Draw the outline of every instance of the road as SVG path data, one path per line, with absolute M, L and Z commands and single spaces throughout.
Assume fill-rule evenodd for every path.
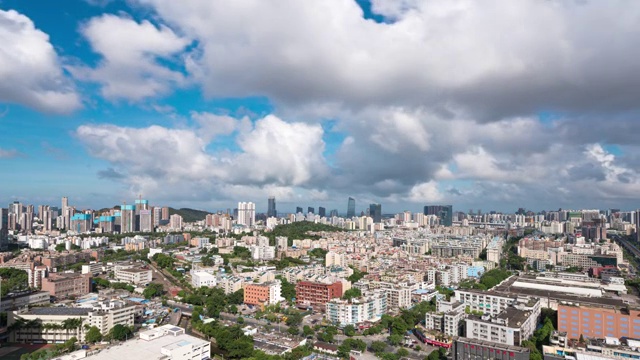
M 640 260 L 640 249 L 630 242 L 619 236 L 615 235 L 611 238 L 619 243 L 619 245 L 629 252 L 636 258 Z M 633 269 L 635 270 L 640 271 L 640 267 L 639 269 Z

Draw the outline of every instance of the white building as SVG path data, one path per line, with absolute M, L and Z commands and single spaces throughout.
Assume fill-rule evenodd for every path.
M 345 267 L 346 265 L 346 259 L 345 254 L 339 253 L 332 251 L 328 251 L 325 257 L 325 265 L 326 267 L 335 266 Z
M 493 342 L 515 346 L 521 346 L 523 341 L 527 340 L 531 336 L 535 330 L 541 310 L 540 301 L 531 299 L 528 303 L 519 303 L 514 306 L 506 308 L 497 315 L 492 315 L 486 314 L 482 316 L 476 316 L 472 315 L 466 318 L 466 337 L 469 338 Z
M 356 299 L 347 300 L 339 299 L 333 299 L 327 302 L 325 317 L 329 322 L 343 326 L 348 325 L 353 325 L 365 322 L 374 322 L 380 320 L 381 316 L 387 312 L 387 296 L 384 290 L 376 290 Z
M 246 226 L 251 227 L 255 225 L 255 204 L 251 202 L 238 202 L 238 215 L 237 224 Z
M 274 246 L 251 246 L 250 248 L 253 260 L 271 260 L 275 259 L 276 251 Z
M 186 335 L 184 329 L 171 325 L 166 325 L 142 332 L 139 337 L 125 342 L 118 346 L 108 347 L 93 355 L 88 359 L 92 360 L 135 359 L 199 360 L 208 359 L 211 355 L 209 342 L 189 335 Z
M 123 282 L 127 282 L 133 284 L 144 284 L 148 283 L 152 281 L 152 269 L 135 268 L 131 265 L 115 265 L 114 268 L 114 277 L 118 280 Z
M 208 272 L 204 271 L 195 271 L 191 273 L 191 283 L 193 287 L 197 289 L 203 286 L 208 287 L 215 287 L 217 283 L 217 277 L 212 274 Z

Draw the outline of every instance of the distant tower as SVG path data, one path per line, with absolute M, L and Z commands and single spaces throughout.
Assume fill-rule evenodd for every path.
M 318 211 L 318 215 L 321 217 L 326 217 L 326 209 L 323 207 L 319 207 Z
M 351 218 L 355 216 L 355 199 L 349 196 L 348 201 L 347 218 Z
M 382 222 L 381 211 L 381 204 L 370 204 L 369 210 L 369 214 L 373 219 L 374 223 L 380 223 Z
M 268 199 L 268 204 L 267 217 L 277 217 L 276 202 L 275 198 L 274 196 L 270 196 Z

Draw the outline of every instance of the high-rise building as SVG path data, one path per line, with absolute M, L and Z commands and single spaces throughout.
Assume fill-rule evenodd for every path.
M 435 215 L 439 217 L 441 225 L 448 226 L 452 226 L 453 216 L 452 205 L 431 205 L 424 207 L 424 215 Z
M 168 221 L 169 219 L 169 208 L 167 207 L 162 207 L 161 218 L 162 221 Z
M 70 221 L 70 226 L 69 230 L 73 231 L 79 234 L 87 232 L 91 230 L 92 226 L 91 215 L 89 214 L 79 214 L 81 213 L 73 215 Z
M 139 231 L 144 232 L 153 232 L 154 229 L 153 214 L 152 210 L 148 209 L 141 209 L 143 210 L 139 210 L 139 216 L 138 214 L 139 222 Z
M 52 223 L 53 216 L 53 212 L 54 211 L 50 210 L 49 206 L 44 206 L 39 214 L 39 216 L 43 224 L 43 230 L 46 231 L 51 231 L 53 222 Z
M 276 205 L 276 201 L 274 196 L 270 196 L 268 199 L 268 204 L 267 217 L 277 217 Z
M 238 211 L 237 224 L 244 225 L 250 227 L 255 225 L 255 204 L 251 202 L 238 202 Z
M 68 197 L 62 197 L 61 206 L 62 204 L 61 210 L 61 214 L 60 214 L 63 218 L 63 226 L 64 230 L 69 228 L 71 215 L 69 209 Z
M 160 225 L 160 221 L 162 216 L 162 208 L 160 207 L 153 207 L 153 226 L 156 227 Z
M 308 207 L 308 211 L 306 212 L 314 214 L 315 212 L 315 211 L 314 207 Z
M 170 222 L 169 220 L 170 228 L 176 230 L 180 230 L 182 229 L 183 217 L 178 214 L 174 214 L 170 216 Z
M 373 218 L 374 223 L 381 223 L 382 219 L 381 208 L 381 204 L 370 204 L 369 211 L 369 216 Z
M 4 251 L 8 249 L 8 209 L 4 208 L 0 208 L 0 251 Z
M 302 207 L 296 207 L 296 214 L 300 213 L 304 212 L 303 211 Z
M 127 204 L 121 206 L 121 233 L 131 233 L 136 231 L 135 224 L 136 224 L 135 217 L 135 205 L 125 205 Z
M 355 199 L 351 197 L 349 197 L 348 200 L 348 205 L 346 218 L 351 218 L 355 216 Z
M 640 209 L 639 209 L 635 211 L 634 215 L 634 219 L 636 235 L 636 241 L 640 241 Z
M 318 215 L 321 217 L 326 217 L 326 209 L 323 207 L 319 207 L 318 211 Z
M 338 217 L 339 215 L 338 210 L 336 209 L 334 209 L 330 211 L 330 217 Z

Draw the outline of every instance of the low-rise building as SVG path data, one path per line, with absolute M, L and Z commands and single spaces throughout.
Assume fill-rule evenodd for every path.
M 519 303 L 503 310 L 497 315 L 485 314 L 481 316 L 473 315 L 469 315 L 466 319 L 466 337 L 469 338 L 510 345 L 519 346 L 532 335 L 536 328 L 541 309 L 539 299 L 531 299 L 526 303 Z
M 375 322 L 380 320 L 381 316 L 387 313 L 387 296 L 385 291 L 379 289 L 368 293 L 358 298 L 348 300 L 338 299 L 333 299 L 326 303 L 325 319 L 329 322 L 343 326 L 348 325 L 354 325 L 366 322 Z
M 30 306 L 47 305 L 51 303 L 51 295 L 46 291 L 24 291 L 24 292 L 9 294 L 1 299 L 0 304 L 0 312 L 7 312 L 13 310 Z
M 280 301 L 284 300 L 281 295 L 281 284 L 279 280 L 274 280 L 266 283 L 248 284 L 244 287 L 244 303 L 250 305 L 265 306 L 279 303 Z
M 119 281 L 125 282 L 133 284 L 144 284 L 148 283 L 152 281 L 152 270 L 147 268 L 139 268 L 131 266 L 131 267 L 116 266 L 114 269 L 114 277 Z
M 296 284 L 296 303 L 299 305 L 319 305 L 324 306 L 330 300 L 334 298 L 338 298 L 343 295 L 342 286 L 342 282 L 328 283 L 301 281 Z
M 528 360 L 530 355 L 530 350 L 526 348 L 508 345 L 492 342 L 482 340 L 472 339 L 461 337 L 456 337 L 453 342 L 453 345 L 451 349 L 451 360 L 467 360 L 471 359 L 476 360 L 492 359 L 499 360 Z
M 70 296 L 83 296 L 90 292 L 91 288 L 91 274 L 63 273 L 52 273 L 47 278 L 42 279 L 42 290 L 49 292 L 50 295 L 57 298 L 66 298 Z
M 206 271 L 192 271 L 191 274 L 191 283 L 193 287 L 197 289 L 203 286 L 208 287 L 212 287 L 216 286 L 217 282 L 216 276 Z

